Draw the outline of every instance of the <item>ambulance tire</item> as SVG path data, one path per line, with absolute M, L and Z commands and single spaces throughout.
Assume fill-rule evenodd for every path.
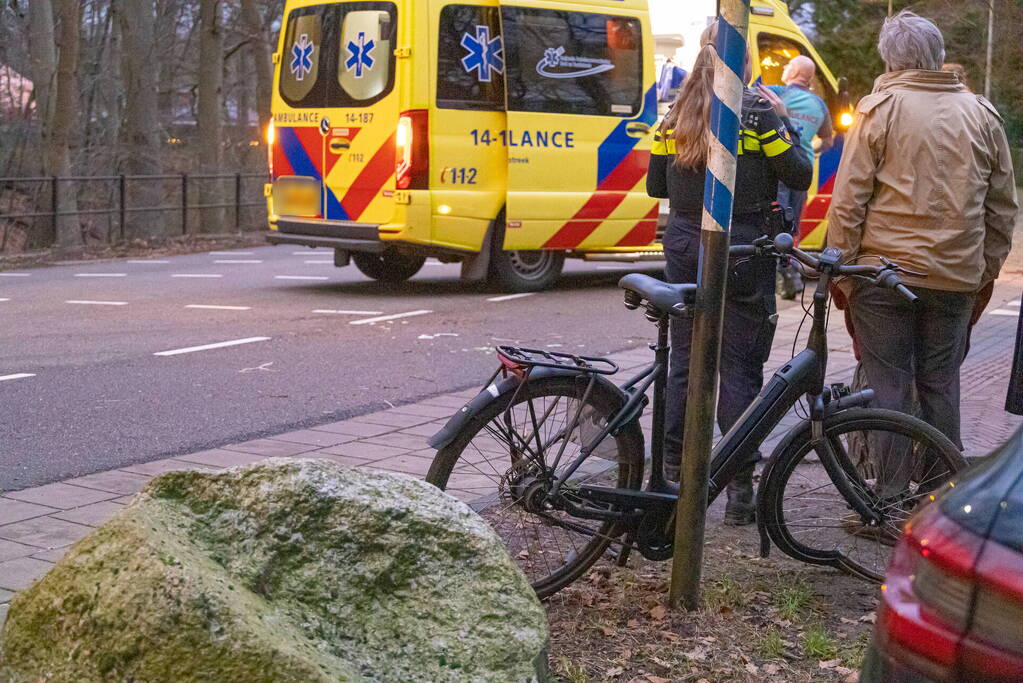
M 545 290 L 552 286 L 559 278 L 563 268 L 565 258 L 563 253 L 549 250 L 504 250 L 496 247 L 491 254 L 490 265 L 490 280 L 493 285 L 503 290 L 518 292 L 532 292 Z
M 387 282 L 401 282 L 414 276 L 422 267 L 426 260 L 424 256 L 390 249 L 380 254 L 357 252 L 352 254 L 352 258 L 358 270 L 371 279 Z

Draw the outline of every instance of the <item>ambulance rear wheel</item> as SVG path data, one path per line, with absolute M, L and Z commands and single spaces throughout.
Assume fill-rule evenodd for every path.
M 556 282 L 562 271 L 564 263 L 564 254 L 554 251 L 530 250 L 514 250 L 510 251 L 495 249 L 491 257 L 490 267 L 491 281 L 500 288 L 521 292 L 541 291 L 550 287 Z
M 400 252 L 396 250 L 390 249 L 379 254 L 357 252 L 352 254 L 352 258 L 358 270 L 368 277 L 377 280 L 388 282 L 398 282 L 406 280 L 415 275 L 422 267 L 427 257 L 414 254 Z

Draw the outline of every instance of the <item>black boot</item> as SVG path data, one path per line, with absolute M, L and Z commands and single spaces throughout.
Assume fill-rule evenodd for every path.
M 752 478 L 755 465 L 751 463 L 742 469 L 728 485 L 726 489 L 727 501 L 725 509 L 724 524 L 731 526 L 740 526 L 752 524 L 755 520 L 755 512 L 753 486 Z

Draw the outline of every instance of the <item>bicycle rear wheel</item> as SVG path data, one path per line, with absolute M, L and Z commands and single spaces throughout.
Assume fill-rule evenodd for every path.
M 824 421 L 824 436 L 834 456 L 826 468 L 825 459 L 832 457 L 815 449 L 807 422 L 792 432 L 778 445 L 765 471 L 759 491 L 758 512 L 772 541 L 785 553 L 803 562 L 834 566 L 853 575 L 878 582 L 882 581 L 892 547 L 909 515 L 966 465 L 964 459 L 953 443 L 934 428 L 913 416 L 882 409 L 852 409 L 839 412 Z M 867 524 L 858 509 L 870 510 L 880 518 L 880 524 Z
M 549 596 L 571 583 L 596 562 L 622 530 L 613 522 L 576 517 L 543 498 L 552 484 L 580 454 L 580 448 L 593 439 L 624 402 L 621 394 L 597 383 L 588 396 L 576 428 L 570 429 L 589 381 L 587 377 L 567 376 L 529 381 L 509 409 L 511 395 L 496 400 L 469 422 L 452 443 L 438 452 L 427 476 L 427 481 L 467 501 L 496 531 L 541 598 Z M 581 483 L 638 490 L 642 487 L 644 454 L 642 431 L 634 420 L 615 436 L 607 436 L 560 490 L 577 504 L 586 504 L 572 495 Z

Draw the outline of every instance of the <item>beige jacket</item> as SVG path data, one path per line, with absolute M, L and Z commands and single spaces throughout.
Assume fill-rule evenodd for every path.
M 947 291 L 974 291 L 997 277 L 1010 249 L 1018 205 L 1009 148 L 998 111 L 985 99 L 969 92 L 952 73 L 924 70 L 907 70 L 884 74 L 876 80 L 873 92 L 858 103 L 855 125 L 848 132 L 835 183 L 828 224 L 828 245 L 842 249 L 847 260 L 865 256 L 884 256 L 910 269 L 928 274 L 926 279 L 903 275 L 906 284 Z

